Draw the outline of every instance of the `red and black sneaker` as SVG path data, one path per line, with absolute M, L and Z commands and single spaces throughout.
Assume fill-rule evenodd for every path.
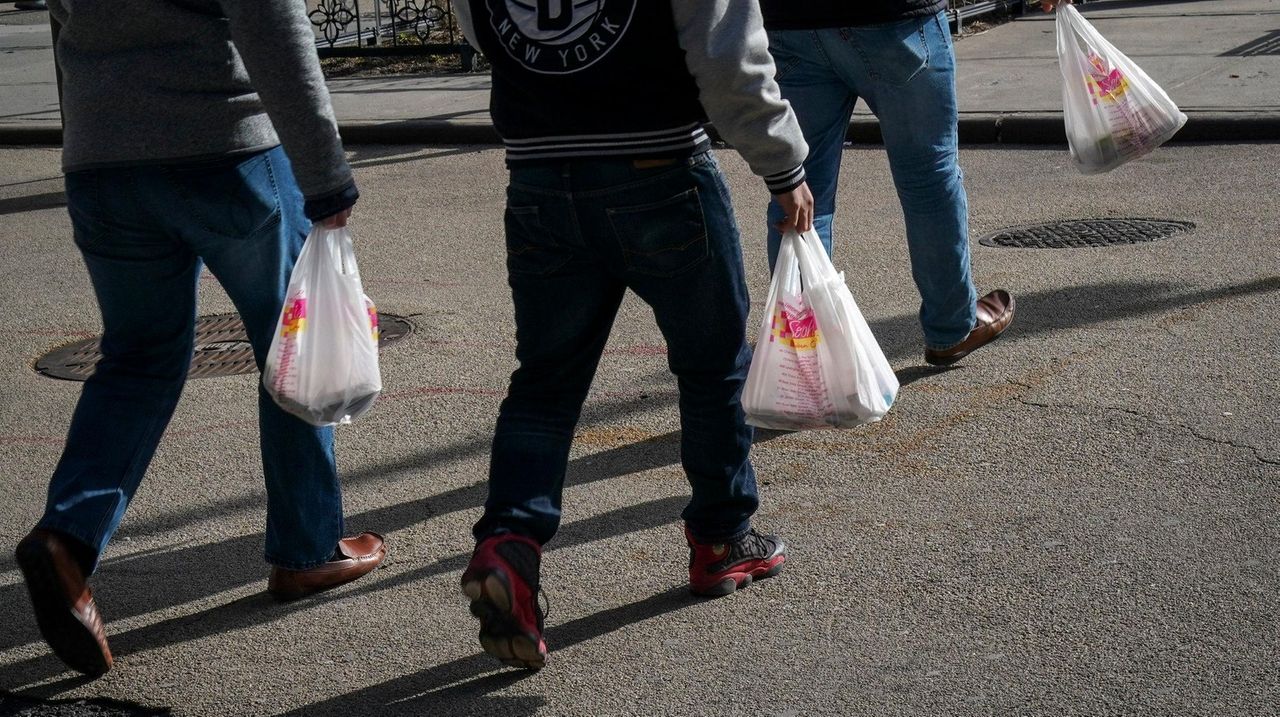
M 774 576 L 781 571 L 785 560 L 786 547 L 782 540 L 773 535 L 763 535 L 752 529 L 733 542 L 721 543 L 707 543 L 697 542 L 686 525 L 685 533 L 690 549 L 690 589 L 694 594 L 706 596 L 721 596 L 730 594 L 756 580 Z
M 471 601 L 470 610 L 480 621 L 479 642 L 484 651 L 510 666 L 534 670 L 542 669 L 549 653 L 542 637 L 545 616 L 537 601 L 539 588 L 540 545 L 528 537 L 512 534 L 502 534 L 486 538 L 478 544 L 469 565 L 462 575 L 462 592 Z

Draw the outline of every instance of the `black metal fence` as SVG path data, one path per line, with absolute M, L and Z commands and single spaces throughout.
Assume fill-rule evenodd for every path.
M 322 57 L 421 55 L 459 55 L 464 70 L 473 69 L 476 51 L 468 45 L 458 27 L 451 0 L 324 0 L 311 0 L 309 16 L 316 29 L 318 54 Z M 1021 14 L 1026 4 L 1025 0 L 949 0 L 947 14 L 956 31 L 961 32 L 966 22 L 983 16 L 1000 13 Z
M 475 53 L 462 35 L 453 12 L 451 0 L 333 0 L 310 0 L 309 17 L 317 33 L 317 51 L 320 57 L 435 55 L 458 55 L 464 70 L 472 70 Z

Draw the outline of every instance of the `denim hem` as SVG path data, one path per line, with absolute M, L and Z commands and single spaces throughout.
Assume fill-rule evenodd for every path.
M 722 534 L 721 536 L 709 537 L 699 533 L 691 524 L 687 524 L 695 540 L 700 543 L 709 544 L 732 543 L 740 539 L 750 532 L 752 526 L 748 519 L 740 529 L 726 536 Z
M 540 546 L 545 545 L 544 541 L 540 540 L 537 536 L 526 530 L 516 529 L 501 525 L 497 525 L 491 527 L 480 534 L 474 535 L 475 541 L 477 545 L 487 539 L 503 535 L 514 535 L 532 540 Z
M 95 552 L 95 559 L 89 573 L 95 572 L 101 559 L 101 555 L 98 549 L 98 541 L 82 532 L 82 526 L 60 520 L 45 517 L 41 519 L 35 528 L 48 530 L 65 534 L 81 542 Z
M 309 570 L 324 565 L 330 561 L 331 553 L 330 556 L 317 562 L 293 562 L 274 559 L 270 554 L 264 554 L 265 561 L 274 567 L 295 571 L 302 571 Z
M 926 342 L 926 349 L 934 351 L 946 351 L 955 348 L 966 341 L 972 331 L 972 329 L 958 340 L 952 343 L 944 345 L 938 345 L 930 342 Z

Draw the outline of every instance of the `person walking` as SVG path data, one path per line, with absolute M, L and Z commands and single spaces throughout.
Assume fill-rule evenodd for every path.
M 359 196 L 341 145 L 304 4 L 290 0 L 125 0 L 109 3 L 50 0 L 50 11 L 62 27 L 55 50 L 63 75 L 65 187 L 75 241 L 82 255 L 102 314 L 101 359 L 78 399 L 62 455 L 50 482 L 44 516 L 16 548 L 16 559 L 27 584 L 40 631 L 58 658 L 82 673 L 99 676 L 113 665 L 103 621 L 86 582 L 126 511 L 178 402 L 192 357 L 198 280 L 204 265 L 217 277 L 238 309 L 260 369 L 278 322 L 290 273 L 313 220 L 341 227 Z M 370 532 L 344 539 L 341 495 L 334 458 L 332 429 L 312 427 L 278 408 L 258 386 L 262 462 L 267 491 L 266 559 L 272 566 L 267 590 L 279 600 L 293 600 L 355 579 L 374 569 L 387 553 L 381 537 Z
M 971 277 L 967 201 L 958 160 L 958 121 L 954 71 L 955 59 L 943 0 L 760 0 L 782 96 L 792 104 L 811 150 L 804 164 L 815 199 L 815 227 L 829 255 L 833 249 L 832 229 L 843 146 L 854 106 L 860 97 L 877 117 L 903 213 L 913 278 L 921 296 L 920 318 L 925 340 L 924 361 L 939 366 L 952 364 L 1000 336 L 1014 319 L 1015 299 L 1000 288 L 979 298 Z M 786 209 L 773 200 L 768 208 L 768 254 L 771 268 L 776 262 L 782 235 L 775 226 Z
M 518 362 L 496 422 L 485 511 L 473 531 L 478 545 L 462 577 L 462 589 L 480 623 L 481 648 L 509 665 L 537 670 L 545 664 L 544 615 L 538 603 L 541 549 L 558 530 L 565 472 L 574 429 L 624 293 L 630 289 L 651 307 L 668 346 L 668 361 L 680 387 L 681 457 L 693 494 L 683 516 L 690 554 L 689 587 L 697 595 L 721 596 L 781 570 L 786 555 L 783 541 L 751 527 L 759 496 L 749 453 L 753 434 L 739 402 L 752 352 L 745 339 L 749 300 L 738 233 L 728 193 L 702 123 L 707 115 L 778 199 L 785 228 L 809 228 L 813 206 L 801 163 L 808 151 L 792 112 L 779 97 L 758 7 L 750 0 L 591 1 L 547 0 L 531 3 L 468 0 L 454 4 L 466 36 L 492 63 L 491 115 L 505 143 L 510 174 L 505 215 L 508 278 L 513 295 Z

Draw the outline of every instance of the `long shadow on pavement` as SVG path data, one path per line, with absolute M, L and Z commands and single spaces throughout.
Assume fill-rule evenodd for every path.
M 65 193 L 61 190 L 39 194 L 0 199 L 0 216 L 25 212 L 61 207 L 66 205 Z
M 130 596 L 111 600 L 111 610 L 118 618 L 142 614 L 262 580 L 262 567 L 243 557 L 258 554 L 263 536 L 259 534 L 141 557 L 128 556 L 107 561 L 100 582 L 104 595 Z M 1280 277 L 1268 277 L 1240 284 L 1192 292 L 1172 293 L 1176 285 L 1166 282 L 1114 282 L 1018 295 L 1019 314 L 1005 341 L 1017 341 L 1068 328 L 1197 305 L 1232 297 L 1280 291 Z M 586 483 L 636 471 L 678 463 L 676 433 L 579 458 L 570 464 L 569 484 Z M 349 516 L 351 524 L 392 532 L 432 516 L 481 506 L 486 484 L 479 482 L 420 500 Z M 343 476 L 344 485 L 353 485 L 403 474 L 410 476 L 427 467 L 460 461 L 489 449 L 488 437 L 419 453 L 391 463 L 374 466 Z M 255 494 L 183 510 L 152 520 L 126 526 L 133 534 L 157 534 L 207 520 L 212 516 L 261 506 L 265 498 Z M 872 321 L 872 329 L 891 361 L 920 351 L 915 315 L 903 315 Z M 14 617 L 14 611 L 27 612 L 25 588 L 20 584 L 0 588 L 0 608 L 10 613 L 2 618 L 15 628 L 0 638 L 0 650 L 38 640 L 30 617 Z M 169 570 L 186 576 L 168 592 L 132 590 L 129 586 L 138 580 L 118 574 L 141 561 L 148 573 Z M 637 410 L 652 408 L 656 401 L 673 401 L 674 393 L 646 399 L 634 398 L 591 409 L 596 422 L 605 422 Z M 932 375 L 934 371 L 910 367 L 901 371 L 905 384 Z
M 441 149 L 422 153 L 419 147 L 408 148 L 401 146 L 379 147 L 368 149 L 361 144 L 348 149 L 351 155 L 349 163 L 352 168 L 366 168 L 470 154 L 474 154 L 489 148 L 480 146 L 468 145 L 452 149 Z
M 304 706 L 279 717 L 292 717 L 333 715 L 345 717 L 350 714 L 371 713 L 393 717 L 400 715 L 413 716 L 429 713 L 455 716 L 505 714 L 520 715 L 532 712 L 493 712 L 491 692 L 530 677 L 532 673 L 503 668 L 488 655 L 476 654 L 314 704 Z M 682 584 L 640 601 L 608 609 L 549 628 L 546 637 L 554 661 L 556 652 L 634 624 L 680 610 L 700 602 Z
M 140 579 L 107 569 L 99 584 L 108 616 L 132 616 L 170 607 L 264 579 L 261 566 L 243 558 L 259 553 L 263 535 L 259 534 L 145 556 L 146 573 Z M 1071 327 L 1189 307 L 1234 297 L 1280 291 L 1280 277 L 1267 277 L 1245 283 L 1193 292 L 1172 293 L 1176 286 L 1169 283 L 1115 282 L 1019 295 L 1019 316 L 1007 342 Z M 203 612 L 172 619 L 111 637 L 114 647 L 124 654 L 270 622 L 297 608 L 274 605 L 261 593 Z M 569 484 L 583 484 L 678 463 L 678 432 L 579 458 L 570 463 Z M 672 497 L 632 506 L 566 526 L 553 548 L 584 543 L 674 522 L 686 498 Z M 350 516 L 350 522 L 390 532 L 442 514 L 481 506 L 486 492 L 483 481 L 426 498 Z M 13 628 L 0 642 L 0 650 L 38 640 L 22 584 L 0 587 L 0 619 Z M 488 440 L 428 451 L 388 466 L 376 466 L 348 477 L 346 481 L 384 478 L 394 472 L 410 473 L 443 460 L 455 460 L 487 449 Z M 873 322 L 873 329 L 891 359 L 919 351 L 914 316 L 904 315 Z M 386 580 L 370 580 L 338 595 L 374 592 L 463 568 L 468 555 L 458 554 Z M 0 685 L 28 684 L 63 672 L 61 665 L 50 655 L 0 667 Z M 153 590 L 155 572 L 182 574 L 163 591 Z M 178 524 L 210 515 L 208 507 L 188 512 Z M 631 401 L 623 401 L 605 414 L 626 415 Z M 128 569 L 130 557 L 107 564 Z M 758 442 L 780 434 L 761 432 Z M 176 526 L 171 515 L 163 521 L 166 527 Z
M 260 547 L 262 535 L 254 535 L 142 557 L 147 569 L 142 578 L 118 574 L 98 582 L 99 603 L 108 619 L 145 614 L 263 579 L 259 568 L 249 572 L 242 558 Z M 114 652 L 120 656 L 270 622 L 317 601 L 373 593 L 454 571 L 462 571 L 470 554 L 460 553 L 383 580 L 369 579 L 348 589 L 295 604 L 278 605 L 262 592 L 205 611 L 174 618 L 109 637 Z M 572 460 L 566 484 L 580 485 L 679 463 L 678 431 Z M 676 522 L 688 497 L 674 496 L 627 507 L 566 525 L 548 549 L 574 546 Z M 482 505 L 487 489 L 482 482 L 434 496 L 352 516 L 349 521 L 390 532 L 453 511 L 472 509 Z M 0 684 L 26 685 L 63 672 L 63 666 L 50 655 L 0 667 Z M 23 585 L 13 585 L 0 592 L 0 604 L 12 611 L 29 612 Z M 29 617 L 14 620 L 12 614 L 5 618 L 10 625 L 26 625 L 10 638 L 14 646 L 40 640 Z M 182 574 L 164 591 L 153 590 L 156 572 Z M 782 434 L 763 431 L 758 441 L 765 441 Z M 57 694 L 58 688 L 37 691 L 37 695 Z M 120 564 L 127 569 L 132 560 Z
M 1267 277 L 1236 285 L 1174 294 L 1183 286 L 1168 282 L 1114 282 L 1015 295 L 1018 307 L 1015 321 L 1002 342 L 1019 342 L 1064 329 L 1184 308 L 1228 298 L 1280 291 L 1280 277 Z M 398 460 L 345 474 L 342 479 L 344 486 L 355 486 L 367 481 L 382 480 L 400 474 L 411 475 L 420 468 L 464 460 L 488 450 L 491 438 L 487 437 L 423 452 Z M 150 520 L 135 521 L 127 519 L 123 529 L 134 535 L 160 534 L 207 521 L 214 516 L 264 507 L 265 495 L 256 493 L 180 509 Z M 871 321 L 870 327 L 891 362 L 922 355 L 923 345 L 915 314 L 905 314 Z M 589 421 L 584 419 L 583 424 L 604 423 L 635 411 L 652 409 L 659 402 L 674 403 L 675 394 L 660 394 L 647 398 L 631 398 L 611 404 L 588 404 Z M 900 382 L 909 383 L 943 373 L 920 365 L 900 369 Z M 8 646 L 0 637 L 0 650 Z M 0 588 L 0 606 L 5 594 Z M 10 561 L 3 569 L 13 568 Z
M 126 659 L 129 654 L 222 634 L 274 621 L 300 609 L 305 609 L 330 600 L 363 597 L 424 579 L 464 569 L 470 556 L 466 553 L 458 553 L 425 566 L 385 579 L 379 579 L 378 573 L 350 587 L 295 603 L 278 604 L 264 593 L 256 593 L 205 611 L 184 615 L 118 634 L 108 635 L 116 659 Z M 571 547 L 675 522 L 688 498 L 670 497 L 630 506 L 566 525 L 548 550 Z M 65 672 L 66 668 L 51 654 L 0 667 L 0 683 L 15 689 Z M 74 678 L 51 685 L 24 691 L 28 696 L 49 697 L 82 683 Z
M 105 560 L 93 582 L 102 608 L 109 618 L 119 619 L 163 609 L 265 579 L 265 566 L 246 557 L 260 555 L 264 537 L 259 533 L 188 547 L 179 546 Z M 584 456 L 570 462 L 565 485 L 579 485 L 678 463 L 679 432 L 674 432 Z M 481 507 L 487 493 L 487 483 L 481 481 L 420 499 L 346 516 L 347 524 L 387 533 L 445 514 Z M 351 472 L 341 478 L 345 486 L 403 475 L 410 477 L 426 469 L 436 469 L 487 452 L 492 440 L 487 437 L 415 453 L 403 459 Z M 257 494 L 175 512 L 158 520 L 124 526 L 130 534 L 159 534 L 208 520 L 211 516 L 265 506 L 265 498 Z M 24 584 L 0 586 L 0 619 L 13 628 L 0 635 L 0 651 L 40 639 L 31 616 Z M 591 407 L 591 423 L 605 423 L 620 416 L 675 400 L 675 393 L 660 393 L 647 398 L 633 398 Z M 156 573 L 182 575 L 163 591 L 152 590 L 148 583 Z M 10 557 L 6 567 L 15 570 Z

